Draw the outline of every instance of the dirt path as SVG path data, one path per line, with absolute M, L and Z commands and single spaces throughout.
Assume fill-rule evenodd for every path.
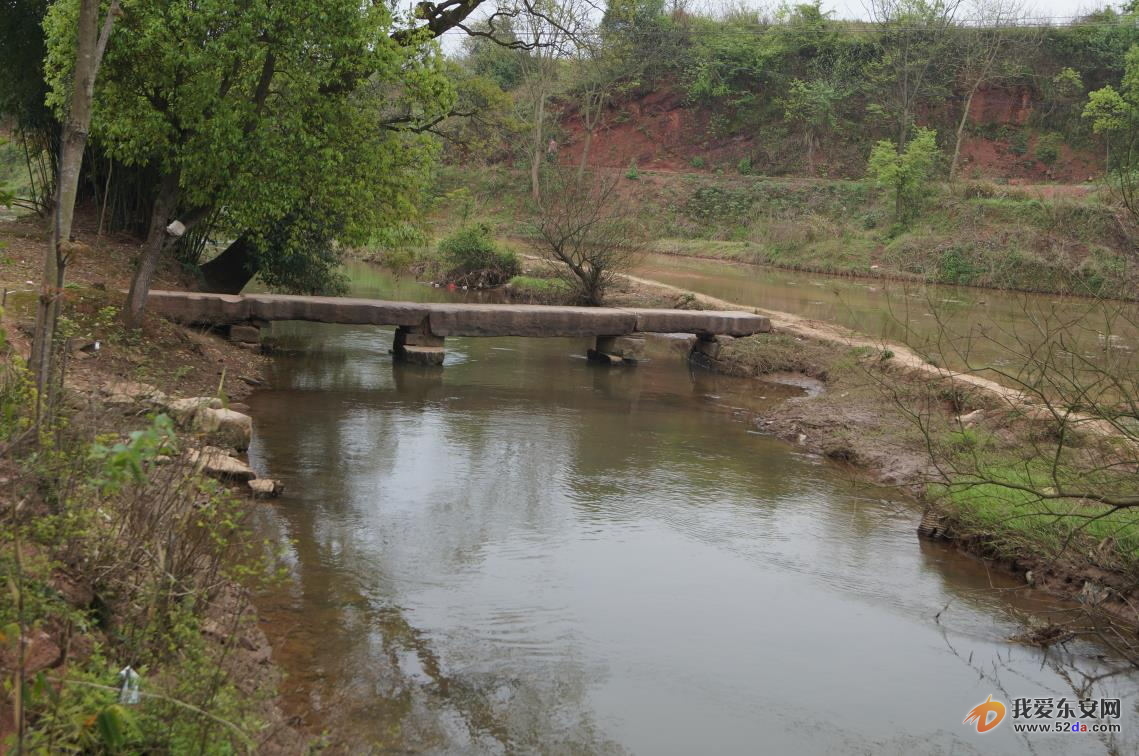
M 775 329 L 800 337 L 851 347 L 866 347 L 881 351 L 888 350 L 893 353 L 892 364 L 914 374 L 938 380 L 946 380 L 984 391 L 1011 404 L 1023 404 L 1028 400 L 1023 393 L 992 380 L 971 373 L 948 370 L 931 364 L 907 346 L 883 340 L 871 339 L 841 326 L 780 311 L 746 306 L 650 279 L 626 274 L 624 278 L 636 284 L 692 296 L 701 303 L 719 309 L 749 311 L 769 317 Z

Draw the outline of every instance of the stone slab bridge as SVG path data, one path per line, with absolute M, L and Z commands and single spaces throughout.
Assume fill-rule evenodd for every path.
M 686 333 L 698 336 L 693 349 L 715 358 L 721 345 L 732 338 L 771 331 L 769 318 L 741 311 L 723 311 L 448 303 L 415 303 L 353 298 L 256 294 L 231 295 L 151 290 L 147 304 L 152 311 L 180 323 L 228 329 L 231 340 L 259 344 L 261 330 L 271 322 L 295 320 L 338 324 L 396 326 L 392 352 L 397 359 L 420 364 L 441 365 L 444 357 L 444 339 L 448 337 L 596 337 L 595 347 L 589 351 L 590 359 L 607 363 L 634 363 L 643 357 L 645 333 Z

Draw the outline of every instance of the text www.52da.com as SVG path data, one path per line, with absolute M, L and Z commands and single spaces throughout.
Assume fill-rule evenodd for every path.
M 1117 723 L 1097 723 L 1065 722 L 1057 721 L 1055 722 L 1038 722 L 1034 723 L 1022 722 L 1013 723 L 1014 731 L 1020 733 L 1046 732 L 1061 733 L 1067 732 L 1078 733 L 1116 733 L 1121 732 L 1121 725 Z

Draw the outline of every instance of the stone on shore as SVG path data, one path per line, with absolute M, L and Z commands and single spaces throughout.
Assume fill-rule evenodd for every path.
M 225 450 L 211 446 L 207 446 L 200 449 L 190 449 L 187 453 L 187 459 L 196 469 L 213 477 L 225 480 L 241 480 L 250 481 L 257 477 L 255 471 L 246 464 L 230 456 Z
M 165 404 L 165 408 L 177 423 L 189 426 L 200 409 L 204 407 L 218 409 L 222 407 L 222 401 L 214 397 L 193 397 L 170 401 Z
M 252 417 L 229 409 L 216 409 L 209 407 L 200 407 L 194 416 L 191 427 L 195 431 L 212 434 L 227 445 L 239 450 L 247 449 L 251 440 L 252 432 Z
M 275 498 L 281 495 L 284 490 L 284 486 L 282 482 L 278 480 L 265 478 L 257 478 L 247 482 L 254 498 Z
M 113 404 L 148 403 L 162 405 L 167 401 L 167 395 L 159 389 L 152 385 L 144 383 L 122 380 L 124 381 L 112 381 L 99 388 L 100 393 L 107 397 L 107 402 Z

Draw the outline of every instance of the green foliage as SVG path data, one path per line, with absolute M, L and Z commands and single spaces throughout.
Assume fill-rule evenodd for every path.
M 1132 567 L 1139 556 L 1139 515 L 1130 509 L 1112 512 L 1106 507 L 1079 500 L 1043 500 L 1037 492 L 1051 491 L 1057 483 L 1047 465 L 995 462 L 981 466 L 976 475 L 966 474 L 947 486 L 934 487 L 930 494 L 941 499 L 955 518 L 965 525 L 983 532 L 1010 551 L 1028 548 L 1034 555 L 1057 556 L 1066 549 L 1085 544 L 1099 544 L 1096 559 L 1107 560 L 1108 565 L 1118 558 Z M 957 452 L 973 455 L 974 449 L 958 446 Z
M 471 26 L 475 31 L 483 34 L 492 32 L 494 39 L 483 36 L 468 36 L 463 41 L 466 67 L 475 74 L 492 82 L 503 91 L 515 90 L 521 83 L 524 77 L 522 54 L 518 51 L 505 46 L 518 39 L 513 27 L 513 19 L 508 16 L 496 18 L 493 31 L 487 22 L 480 22 Z
M 1063 143 L 1063 136 L 1057 133 L 1053 132 L 1040 136 L 1035 147 L 1035 155 L 1037 160 L 1047 165 L 1054 165 L 1059 158 L 1061 147 Z
M 519 273 L 520 266 L 517 256 L 511 251 L 502 249 L 495 243 L 490 227 L 485 224 L 474 224 L 462 228 L 439 242 L 438 249 L 447 270 L 448 277 L 452 279 L 472 280 L 480 285 L 496 285 L 507 281 Z
M 1090 93 L 1083 114 L 1084 119 L 1090 121 L 1094 132 L 1103 136 L 1107 141 L 1111 151 L 1111 160 L 1108 166 L 1112 187 L 1133 220 L 1139 220 L 1139 160 L 1136 148 L 1139 144 L 1139 43 L 1131 46 L 1125 57 L 1125 71 L 1118 90 L 1110 84 Z
M 737 165 L 737 171 L 742 175 L 748 175 L 752 173 L 752 162 L 750 157 L 745 157 L 740 159 Z
M 880 188 L 887 190 L 894 197 L 897 222 L 905 225 L 919 212 L 930 190 L 930 182 L 939 153 L 936 141 L 936 132 L 926 128 L 918 128 L 904 150 L 899 152 L 895 144 L 888 140 L 879 141 L 872 150 L 868 164 L 868 174 Z
M 959 451 L 970 451 L 982 449 L 991 443 L 992 439 L 980 431 L 972 428 L 962 428 L 950 431 L 947 435 L 946 443 L 951 447 Z
M 415 218 L 438 146 L 430 135 L 408 128 L 443 116 L 456 100 L 440 50 L 425 39 L 406 44 L 391 36 L 398 24 L 388 6 L 340 0 L 322 2 L 318 13 L 309 2 L 256 0 L 239 8 L 222 0 L 177 0 L 169 3 L 131 5 L 116 29 L 97 81 L 90 145 L 128 170 L 177 180 L 181 209 L 211 209 L 215 236 L 247 239 L 255 252 L 253 264 L 273 287 L 305 292 L 336 289 L 337 245 L 359 246 L 383 229 Z M 78 0 L 53 2 L 45 21 L 49 104 L 61 113 L 70 81 Z
M 43 497 L 46 508 L 30 500 L 26 510 L 7 511 L 0 521 L 0 567 L 13 600 L 0 602 L 0 643 L 6 653 L 33 633 L 46 634 L 61 646 L 75 638 L 66 666 L 46 668 L 21 682 L 25 734 L 20 746 L 26 753 L 229 753 L 250 751 L 258 729 L 257 700 L 239 691 L 226 662 L 233 651 L 204 635 L 201 618 L 227 580 L 239 580 L 253 589 L 267 576 L 265 544 L 248 536 L 245 506 L 214 481 L 203 479 L 175 460 L 157 467 L 157 453 L 173 450 L 175 439 L 169 419 L 161 415 L 123 442 L 111 444 L 89 434 L 97 431 L 62 417 L 48 420 L 54 426 L 69 426 L 66 434 L 45 435 L 37 454 L 17 459 L 22 473 L 14 484 Z M 141 675 L 141 701 L 127 706 L 118 700 L 121 668 L 129 661 Z M 81 604 L 57 589 L 63 564 L 95 597 Z M 2 684 L 10 701 L 16 681 L 7 675 Z
M 938 280 L 941 282 L 960 285 L 967 285 L 972 283 L 977 275 L 982 271 L 974 263 L 968 254 L 957 246 L 952 246 L 941 253 L 939 261 Z
M 97 483 L 105 493 L 120 490 L 126 483 L 141 484 L 146 481 L 146 466 L 154 461 L 158 455 L 176 453 L 176 436 L 172 421 L 166 414 L 158 414 L 147 429 L 132 431 L 126 441 L 120 441 L 109 446 L 99 442 L 93 443 L 89 452 L 90 458 L 101 463 L 101 471 Z
M 1028 136 L 1027 132 L 1021 129 L 1013 132 L 1009 140 L 1009 152 L 1016 155 L 1022 156 L 1028 153 Z
M 545 278 L 523 275 L 516 275 L 510 279 L 508 283 L 514 295 L 513 299 L 520 299 L 524 301 L 545 304 L 559 304 L 568 301 L 572 294 L 572 287 L 564 280 L 560 278 Z
M 700 186 L 687 200 L 685 210 L 688 215 L 701 220 L 720 219 L 741 219 L 750 211 L 752 199 L 749 193 L 736 189 L 713 186 Z
M 636 161 L 632 160 L 625 174 L 625 178 L 632 180 L 638 180 L 640 176 Z
M 808 129 L 819 131 L 834 128 L 836 120 L 835 105 L 841 98 L 841 93 L 833 83 L 825 80 L 804 81 L 800 79 L 794 79 L 789 86 L 787 95 L 784 101 L 784 117 L 789 121 L 797 123 Z

